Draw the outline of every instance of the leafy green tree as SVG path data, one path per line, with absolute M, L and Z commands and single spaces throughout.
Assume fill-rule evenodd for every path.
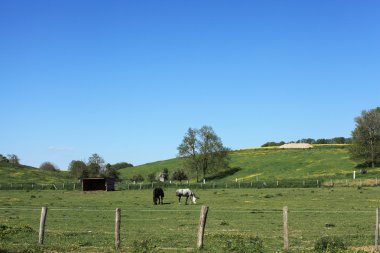
M 228 153 L 229 149 L 223 146 L 221 139 L 216 134 L 210 126 L 204 126 L 200 129 L 193 129 L 189 128 L 188 131 L 179 147 L 177 148 L 179 152 L 178 156 L 184 158 L 184 166 L 196 172 L 197 180 L 199 182 L 199 174 L 202 173 L 204 179 L 208 173 L 210 173 L 228 168 Z
M 200 167 L 199 149 L 198 146 L 197 134 L 198 130 L 196 129 L 189 128 L 181 143 L 177 148 L 179 152 L 178 156 L 183 158 L 184 167 L 196 173 L 197 182 L 199 181 Z
M 148 173 L 148 178 L 150 182 L 152 182 L 156 181 L 156 174 L 154 173 L 150 173 L 149 175 Z
M 111 165 L 109 163 L 106 165 L 106 169 L 104 175 L 105 177 L 110 178 L 115 180 L 115 182 L 120 182 L 121 180 L 121 176 L 119 171 Z
M 77 179 L 81 179 L 89 176 L 89 174 L 87 166 L 83 161 L 73 160 L 70 164 L 68 169 L 71 176 L 77 178 Z
M 356 126 L 352 133 L 352 144 L 350 148 L 351 157 L 355 160 L 361 161 L 365 163 L 370 164 L 373 169 L 376 163 L 380 161 L 380 107 L 376 108 L 368 111 L 363 111 L 359 117 L 355 118 Z
M 88 163 L 87 170 L 90 178 L 91 177 L 99 177 L 101 173 L 101 168 L 99 164 L 94 163 L 90 163 L 89 165 Z
M 188 178 L 187 174 L 182 170 L 178 170 L 174 171 L 174 172 L 172 176 L 172 179 L 175 180 L 182 182 L 182 180 L 187 180 Z
M 105 161 L 104 160 L 101 156 L 96 153 L 94 153 L 93 155 L 89 157 L 87 166 L 88 168 L 89 176 L 93 177 L 97 177 L 101 175 L 100 174 L 104 172 L 105 168 L 105 164 L 104 166 Z
M 105 162 L 103 158 L 99 155 L 97 153 L 93 153 L 95 154 L 92 154 L 92 156 L 90 156 L 88 160 L 88 164 L 96 164 L 100 166 L 101 167 L 103 166 Z

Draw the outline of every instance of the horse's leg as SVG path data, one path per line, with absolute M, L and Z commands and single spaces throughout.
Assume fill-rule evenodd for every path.
M 187 204 L 187 203 L 189 196 L 186 196 L 186 206 Z
M 178 199 L 178 204 L 180 204 L 181 196 L 179 194 Z
M 153 197 L 154 206 L 155 204 L 156 206 L 157 202 L 156 197 Z

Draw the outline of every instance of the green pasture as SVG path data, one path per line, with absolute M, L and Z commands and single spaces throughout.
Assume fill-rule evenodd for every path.
M 228 184 L 235 182 L 246 183 L 262 181 L 274 183 L 278 181 L 317 181 L 341 180 L 352 179 L 353 170 L 356 174 L 357 179 L 373 179 L 380 178 L 380 168 L 368 168 L 365 175 L 360 173 L 361 169 L 355 167 L 358 165 L 350 159 L 348 149 L 346 145 L 331 145 L 329 146 L 321 146 L 311 149 L 289 149 L 267 148 L 256 148 L 231 151 L 229 155 L 230 163 L 230 170 L 222 172 L 212 172 L 208 174 L 206 180 L 219 185 L 227 183 Z M 69 185 L 78 184 L 78 179 L 70 178 L 67 171 L 53 172 L 25 166 L 13 166 L 9 164 L 0 163 L 0 189 L 7 189 L 12 188 L 12 184 L 17 184 L 17 189 L 26 188 L 26 184 L 31 185 L 55 184 L 56 187 L 61 189 L 63 184 Z M 141 174 L 145 179 L 144 184 L 150 184 L 148 174 L 157 174 L 167 168 L 169 172 L 170 179 L 176 169 L 183 169 L 182 160 L 177 158 L 167 160 L 154 162 L 138 166 L 126 168 L 119 170 L 124 184 L 131 183 L 131 179 L 134 175 Z M 189 183 L 196 183 L 195 174 L 186 170 L 189 177 Z M 23 188 L 20 184 L 24 184 Z
M 197 231 L 201 206 L 207 205 L 209 210 L 205 234 L 205 246 L 203 252 L 231 252 L 231 244 L 236 246 L 235 252 L 243 252 L 243 243 L 249 243 L 249 237 L 259 237 L 263 242 L 265 252 L 283 252 L 283 219 L 282 212 L 284 205 L 289 207 L 289 228 L 290 252 L 314 252 L 313 248 L 316 240 L 326 235 L 340 237 L 348 247 L 347 252 L 371 252 L 375 239 L 375 210 L 380 204 L 380 187 L 339 187 L 331 188 L 279 189 L 196 189 L 199 198 L 196 205 L 178 205 L 174 188 L 165 188 L 165 205 L 153 206 L 151 189 L 108 192 L 55 191 L 51 190 L 9 191 L 0 191 L 0 252 L 141 252 L 197 252 L 196 247 Z M 121 208 L 121 247 L 119 251 L 114 250 L 114 225 L 116 208 Z M 38 233 L 40 214 L 42 205 L 48 207 L 44 245 L 38 246 Z
M 66 171 L 48 171 L 28 166 L 20 165 L 14 165 L 6 163 L 0 163 L 0 184 L 19 183 L 17 184 L 26 183 L 32 183 L 41 184 L 56 183 L 73 182 L 78 181 L 69 177 L 68 172 Z
M 380 168 L 368 169 L 366 174 L 360 174 L 360 169 L 356 168 L 356 163 L 350 159 L 348 150 L 346 145 L 331 145 L 329 146 L 321 146 L 311 149 L 288 149 L 266 148 L 247 149 L 229 152 L 231 171 L 218 176 L 218 174 L 209 174 L 210 181 L 219 182 L 230 182 L 238 180 L 243 182 L 247 182 L 259 180 L 273 181 L 280 180 L 311 180 L 322 179 L 326 180 L 333 179 L 348 179 L 352 178 L 353 171 L 357 171 L 357 178 L 375 178 L 380 176 Z M 126 180 L 130 179 L 133 175 L 140 174 L 147 180 L 150 173 L 159 173 L 165 168 L 169 169 L 169 174 L 182 167 L 182 163 L 179 158 L 150 163 L 120 170 L 122 177 Z M 196 175 L 190 174 L 191 181 L 194 181 Z

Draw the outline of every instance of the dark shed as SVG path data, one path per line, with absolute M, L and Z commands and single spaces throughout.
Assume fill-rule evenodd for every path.
M 82 180 L 82 190 L 85 191 L 113 191 L 115 190 L 114 181 L 113 179 L 105 178 L 85 178 L 83 179 Z

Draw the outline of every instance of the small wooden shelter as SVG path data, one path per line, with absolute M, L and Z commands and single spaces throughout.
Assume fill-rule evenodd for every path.
M 115 183 L 113 179 L 107 178 L 83 178 L 82 181 L 82 190 L 85 191 L 114 191 L 115 189 Z

